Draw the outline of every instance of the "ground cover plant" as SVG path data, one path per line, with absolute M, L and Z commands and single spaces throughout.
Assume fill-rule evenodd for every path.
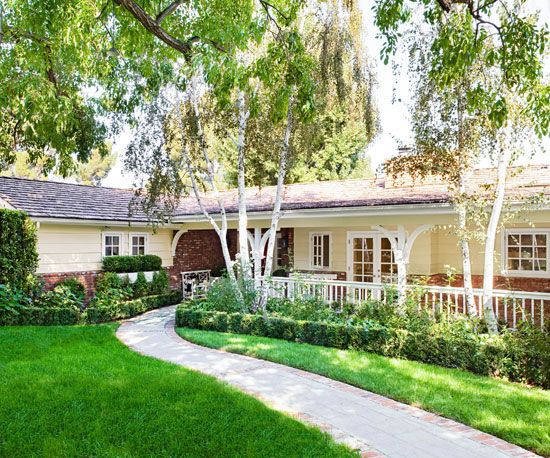
M 546 456 L 550 456 L 550 392 L 489 377 L 478 376 L 465 371 L 399 359 L 353 350 L 343 350 L 256 336 L 212 332 L 178 327 L 177 332 L 184 338 L 200 345 L 268 360 L 327 376 L 456 420 Z
M 349 450 L 332 442 L 329 436 L 268 408 L 259 401 L 211 378 L 186 369 L 134 353 L 117 340 L 114 334 L 116 325 L 105 325 L 61 327 L 6 327 L 0 329 L 0 446 L 0 455 L 14 457 L 43 456 L 92 456 L 115 457 L 186 456 L 190 457 L 219 456 L 295 456 L 336 457 L 353 455 Z

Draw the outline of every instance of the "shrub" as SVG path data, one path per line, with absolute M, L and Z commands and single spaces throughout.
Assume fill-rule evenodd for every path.
M 166 293 L 169 289 L 169 278 L 167 273 L 165 270 L 161 270 L 158 272 L 154 272 L 152 280 L 150 286 L 150 292 L 153 294 L 162 294 Z
M 138 272 L 136 281 L 132 284 L 133 297 L 138 298 L 145 296 L 149 293 L 149 285 L 143 272 Z
M 146 271 L 157 271 L 161 270 L 162 266 L 162 260 L 159 256 L 153 255 L 144 255 L 140 256 L 141 260 L 141 270 Z
M 69 325 L 78 323 L 80 316 L 80 312 L 73 308 L 43 307 L 36 307 L 32 306 L 19 308 L 16 313 L 12 312 L 4 312 L 0 311 L 0 325 L 13 325 L 17 326 L 32 325 Z
M 38 265 L 37 241 L 36 228 L 25 213 L 6 209 L 0 209 L 0 284 L 5 284 L 19 288 L 26 288 L 34 273 Z
M 30 307 L 32 304 L 31 297 L 27 293 L 20 289 L 16 287 L 5 284 L 0 284 L 0 313 L 10 313 L 15 312 L 19 309 L 25 307 Z
M 53 290 L 46 292 L 36 301 L 36 305 L 40 307 L 51 308 L 65 308 L 69 309 L 80 310 L 83 304 L 83 298 L 77 297 L 68 286 L 60 285 L 56 285 Z
M 68 288 L 71 292 L 79 301 L 83 303 L 85 299 L 86 295 L 86 289 L 83 283 L 73 276 L 72 278 L 63 279 L 56 284 L 56 286 L 62 286 Z
M 159 256 L 153 255 L 140 255 L 138 256 L 111 256 L 103 258 L 103 270 L 106 272 L 125 273 L 147 271 L 156 271 L 161 269 L 162 264 L 162 260 Z
M 490 337 L 474 333 L 472 322 L 465 318 L 456 320 L 444 319 L 440 321 L 432 320 L 430 327 L 424 324 L 425 316 L 421 314 L 419 319 L 422 325 L 414 324 L 421 331 L 388 326 L 373 320 L 366 320 L 360 325 L 311 321 L 272 316 L 265 320 L 258 314 L 229 313 L 222 311 L 202 309 L 198 303 L 180 305 L 176 312 L 176 326 L 216 331 L 246 334 L 277 338 L 345 349 L 349 348 L 381 354 L 387 356 L 409 359 L 451 368 L 457 368 L 483 375 L 494 375 L 514 381 L 531 383 L 550 389 L 550 335 L 527 323 L 520 325 L 516 331 L 506 330 L 502 334 Z M 413 319 L 405 316 L 404 321 Z
M 206 298 L 200 301 L 200 307 L 209 310 L 214 310 L 228 312 L 232 312 L 243 311 L 243 307 L 240 305 L 236 295 L 235 290 L 229 278 L 223 277 L 213 283 L 206 294 Z M 248 310 L 251 304 L 252 300 L 249 296 L 245 297 L 247 303 L 244 308 Z
M 150 296 L 128 301 L 104 303 L 100 302 L 93 302 L 84 312 L 83 317 L 86 322 L 93 323 L 97 323 L 111 321 L 120 319 L 129 318 L 153 309 L 177 303 L 182 300 L 180 291 L 173 291 L 169 293 L 161 295 Z
M 113 272 L 106 272 L 99 277 L 97 281 L 96 288 L 96 292 L 101 293 L 110 290 L 117 289 L 121 289 L 123 286 L 123 282 L 121 278 L 117 274 Z

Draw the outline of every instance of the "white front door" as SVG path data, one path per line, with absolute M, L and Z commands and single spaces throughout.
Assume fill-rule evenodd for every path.
M 397 275 L 397 268 L 389 239 L 378 233 L 374 232 L 348 232 L 347 275 L 348 281 L 354 281 L 374 283 L 391 283 L 396 281 Z

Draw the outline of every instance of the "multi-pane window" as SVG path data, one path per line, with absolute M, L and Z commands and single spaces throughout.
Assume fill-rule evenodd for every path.
M 330 233 L 312 233 L 310 236 L 311 264 L 312 268 L 319 269 L 326 269 L 330 268 Z
M 374 282 L 375 269 L 374 268 L 374 237 L 364 237 L 354 237 L 352 245 L 353 252 L 352 263 L 352 281 L 369 282 Z
M 380 240 L 380 263 L 381 281 L 385 283 L 390 283 L 395 281 L 397 277 L 397 265 L 395 262 L 394 255 L 391 244 L 390 240 L 383 236 Z
M 146 254 L 146 250 L 147 236 L 146 234 L 130 234 L 130 254 L 134 256 Z
M 518 272 L 546 273 L 548 270 L 549 241 L 550 233 L 546 232 L 532 232 L 508 231 L 506 235 L 506 270 L 513 273 Z
M 103 254 L 105 257 L 112 256 L 117 256 L 121 254 L 121 234 L 104 234 L 104 250 Z
M 284 249 L 283 244 L 283 238 L 281 233 L 277 231 L 276 238 L 276 267 L 282 267 L 283 265 L 283 253 Z

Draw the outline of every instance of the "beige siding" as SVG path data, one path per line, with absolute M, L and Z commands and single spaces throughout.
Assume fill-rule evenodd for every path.
M 114 232 L 122 234 L 122 254 L 129 254 L 129 233 L 148 233 L 148 254 L 155 254 L 162 258 L 163 266 L 172 266 L 171 248 L 172 229 L 160 229 L 155 233 L 149 228 L 107 227 L 80 225 L 68 225 L 41 223 L 38 232 L 38 240 L 39 262 L 38 273 L 93 271 L 101 269 L 102 251 L 102 232 Z
M 456 269 L 458 273 L 462 273 L 462 261 L 459 246 L 459 242 L 452 226 L 453 222 L 452 216 L 441 216 L 403 217 L 394 216 L 383 218 L 362 217 L 348 218 L 285 220 L 282 226 L 288 227 L 295 227 L 294 236 L 294 265 L 297 270 L 310 270 L 309 237 L 310 232 L 321 231 L 332 232 L 332 258 L 333 262 L 330 270 L 347 272 L 347 235 L 349 231 L 371 231 L 372 224 L 380 224 L 391 230 L 396 228 L 396 224 L 405 224 L 406 229 L 410 232 L 420 225 L 432 223 L 436 226 L 430 231 L 419 236 L 413 247 L 410 259 L 409 272 L 413 274 L 422 275 L 445 273 L 447 265 Z M 550 211 L 536 211 L 505 224 L 507 228 L 525 227 L 530 228 L 550 229 Z M 483 275 L 484 247 L 482 241 L 472 241 L 470 245 L 472 264 L 472 274 L 477 275 Z M 503 234 L 499 232 L 497 236 L 495 247 L 495 275 L 500 275 L 502 271 L 501 263 Z

